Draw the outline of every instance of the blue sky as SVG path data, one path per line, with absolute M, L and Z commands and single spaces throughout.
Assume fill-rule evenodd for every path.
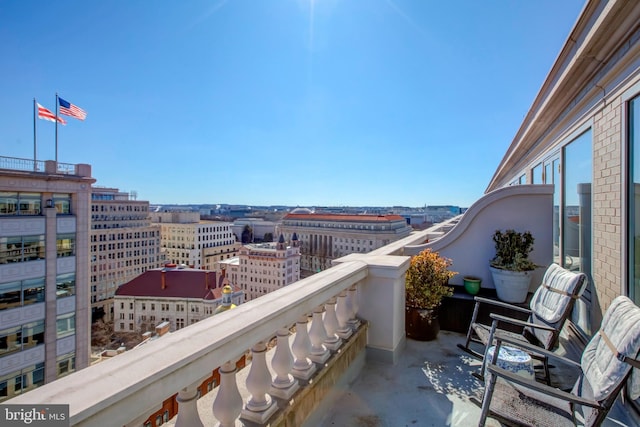
M 290 0 L 130 1 L 71 1 L 49 2 L 7 1 L 0 3 L 0 55 L 3 75 L 0 85 L 0 156 L 33 158 L 33 98 L 48 109 L 55 109 L 55 93 L 89 113 L 84 123 L 69 117 L 67 126 L 59 128 L 58 161 L 69 163 L 90 163 L 98 185 L 137 191 L 140 199 L 156 203 L 222 203 L 243 204 L 416 206 L 446 204 L 469 206 L 483 193 L 583 7 L 583 0 L 436 1 L 420 0 Z M 53 122 L 37 120 L 39 160 L 55 158 Z

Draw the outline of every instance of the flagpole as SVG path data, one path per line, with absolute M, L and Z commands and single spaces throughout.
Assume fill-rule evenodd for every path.
M 36 100 L 37 99 L 33 98 L 33 120 L 34 142 L 34 163 L 33 167 L 35 172 L 37 169 L 37 145 L 36 124 L 36 111 L 37 107 Z
M 56 92 L 56 169 L 58 166 L 57 167 L 58 164 L 58 92 Z

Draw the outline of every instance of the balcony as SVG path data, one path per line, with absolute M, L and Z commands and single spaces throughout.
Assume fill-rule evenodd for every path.
M 177 393 L 178 413 L 169 423 L 178 426 L 205 425 L 350 425 L 474 425 L 481 411 L 472 399 L 481 399 L 483 384 L 470 375 L 480 364 L 454 347 L 463 337 L 456 332 L 442 331 L 439 340 L 427 343 L 406 340 L 404 328 L 404 276 L 411 256 L 427 246 L 454 260 L 454 270 L 460 272 L 451 284 L 461 284 L 463 275 L 481 276 L 489 283 L 487 264 L 493 253 L 491 236 L 497 227 L 527 228 L 536 236 L 536 250 L 532 255 L 533 261 L 544 266 L 553 260 L 551 215 L 553 191 L 550 186 L 519 186 L 500 189 L 483 197 L 461 217 L 410 236 L 367 254 L 352 254 L 334 261 L 334 267 L 227 311 L 204 320 L 104 362 L 94 365 L 6 402 L 13 404 L 69 404 L 71 426 L 142 426 L 151 415 L 151 426 L 163 403 Z M 198 399 L 201 384 L 215 372 L 220 386 Z M 610 415 L 623 423 L 625 414 L 619 407 Z M 250 362 L 239 372 L 235 366 L 245 355 Z M 494 419 L 487 425 L 499 425 Z

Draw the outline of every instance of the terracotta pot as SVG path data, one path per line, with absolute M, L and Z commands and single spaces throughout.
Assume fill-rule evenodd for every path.
M 405 328 L 407 337 L 415 340 L 424 341 L 428 341 L 436 339 L 440 329 L 438 309 L 424 309 L 406 306 L 405 309 Z

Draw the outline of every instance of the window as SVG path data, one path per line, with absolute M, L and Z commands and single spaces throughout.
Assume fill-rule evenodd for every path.
M 41 215 L 41 194 L 37 193 L 0 192 L 0 215 Z
M 53 203 L 56 210 L 57 214 L 70 214 L 71 212 L 70 208 L 71 204 L 71 194 L 53 194 Z
M 542 172 L 543 171 L 542 164 L 542 163 L 538 163 L 532 170 L 532 184 L 542 184 L 543 182 Z
M 33 347 L 40 344 L 44 344 L 44 320 L 34 322 L 23 325 L 22 338 L 22 345 L 23 349 Z
M 57 316 L 57 338 L 60 338 L 74 334 L 75 334 L 75 313 L 68 314 Z
M 2 284 L 0 284 L 0 310 L 13 308 L 18 307 L 22 305 L 21 296 L 21 282 L 13 282 Z
M 22 336 L 22 326 L 16 326 L 8 329 L 0 330 L 0 356 L 13 353 L 21 350 Z
M 0 264 L 19 262 L 42 259 L 45 259 L 45 244 L 44 235 L 36 235 L 34 236 L 2 237 L 0 239 Z
M 64 376 L 75 371 L 75 353 L 71 352 L 73 353 L 68 353 L 57 357 L 56 362 L 57 360 L 57 377 L 59 378 Z
M 71 256 L 75 255 L 75 234 L 61 234 L 57 236 L 57 243 L 56 241 L 57 249 L 57 256 L 58 258 L 62 257 Z
M 56 278 L 56 294 L 58 298 L 75 295 L 75 273 L 70 273 L 68 274 L 58 275 Z

